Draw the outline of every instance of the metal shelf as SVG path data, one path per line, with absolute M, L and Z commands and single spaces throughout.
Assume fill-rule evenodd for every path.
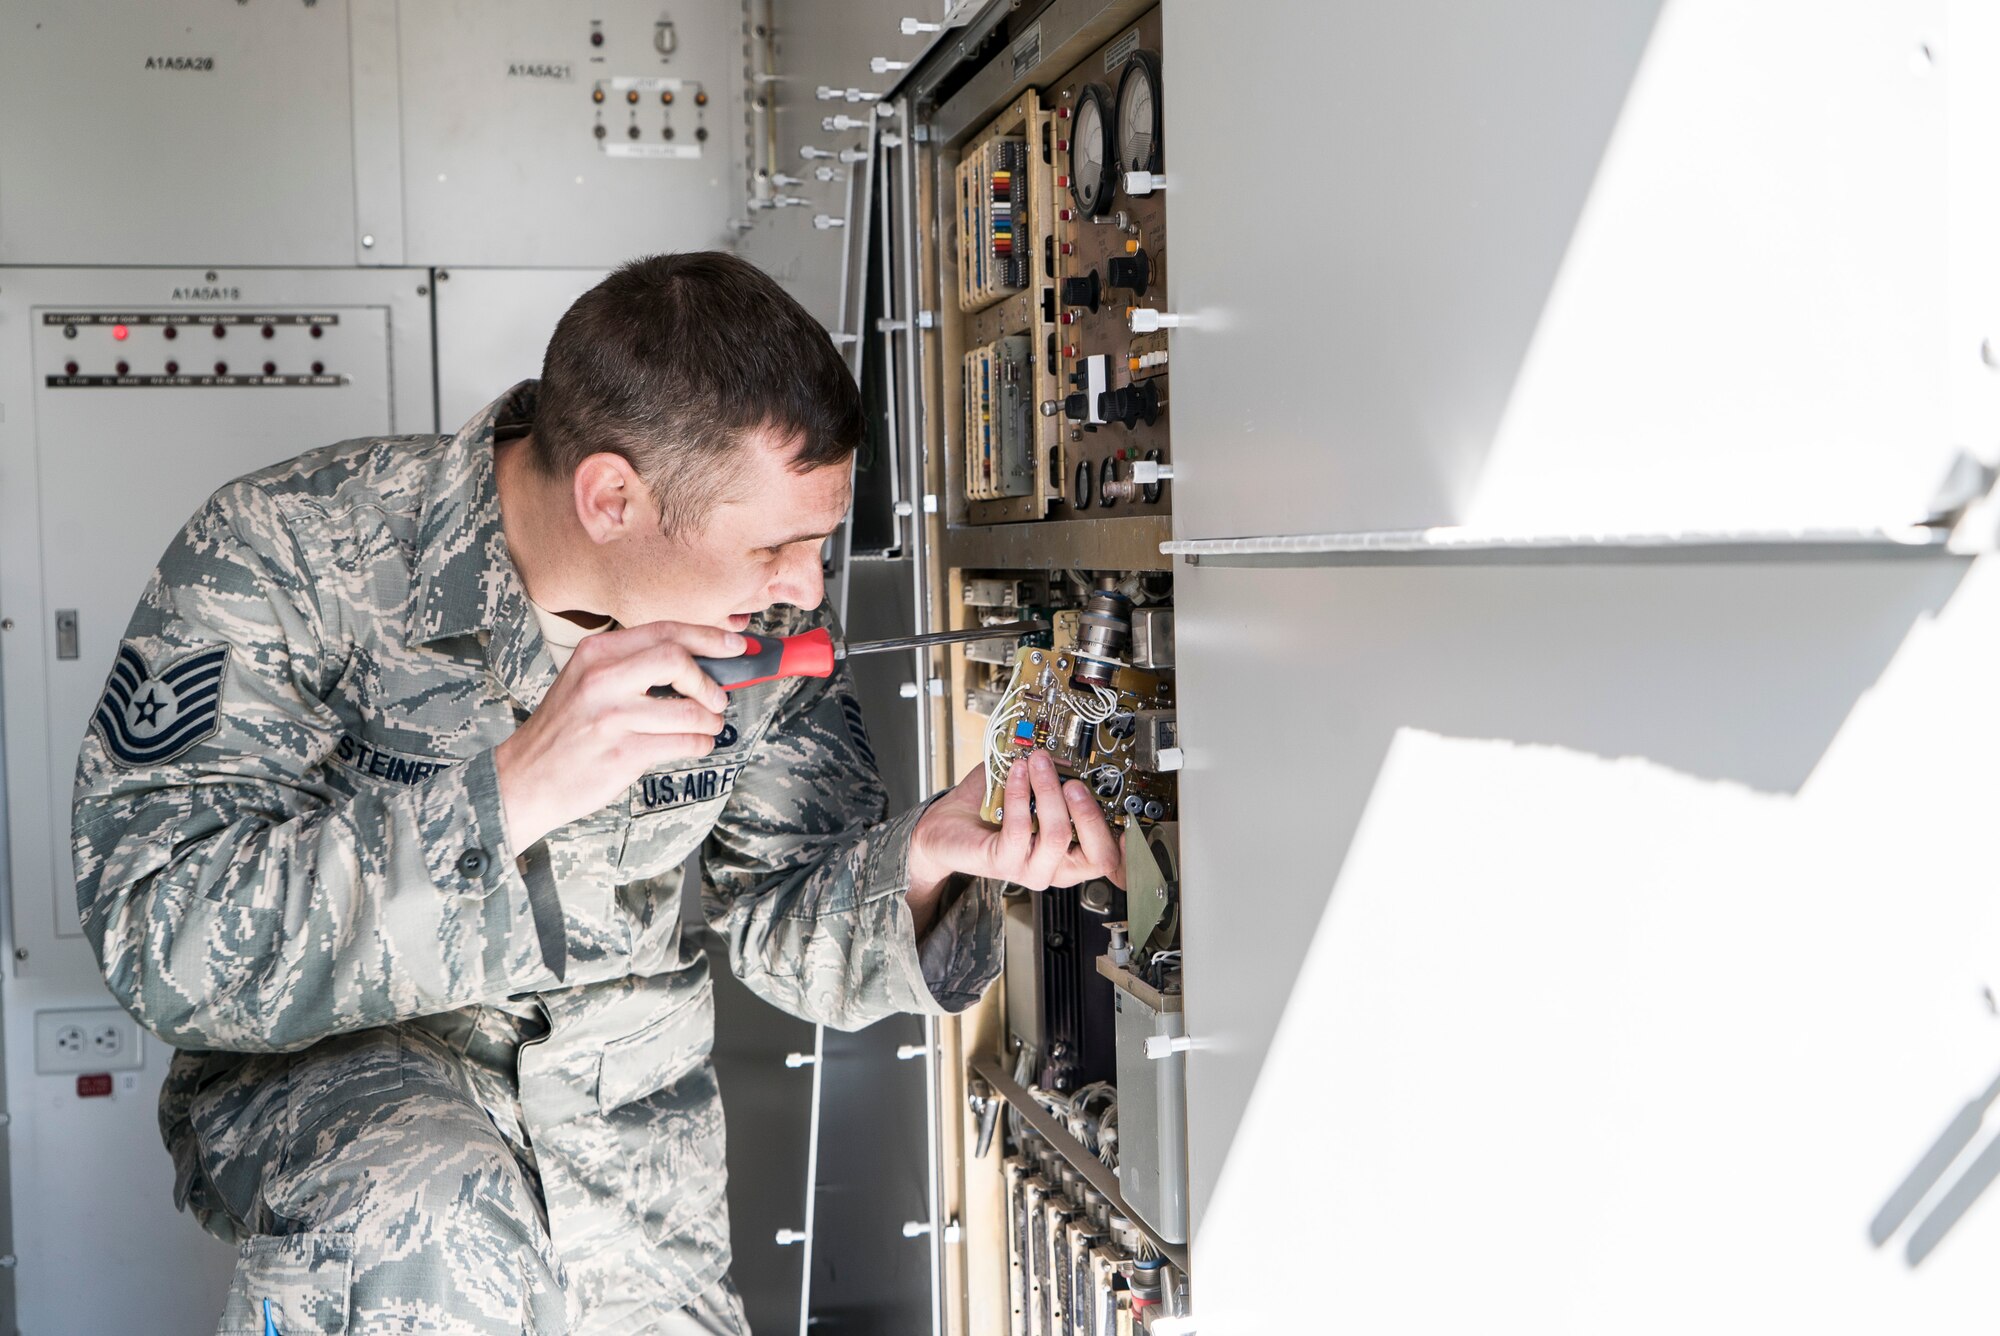
M 1410 530 L 1165 541 L 1160 552 L 1195 565 L 1226 567 L 1312 567 L 1323 566 L 1785 562 L 1952 556 L 1951 529 L 1941 526 L 1914 525 L 1889 528 L 1535 534 L 1457 526 Z
M 1184 1275 L 1190 1274 L 1187 1245 L 1167 1243 L 1123 1199 L 1115 1174 L 1084 1147 L 1020 1085 L 1014 1081 L 993 1056 L 983 1055 L 971 1059 L 970 1065 L 975 1074 L 985 1080 L 997 1095 L 1004 1099 L 1098 1191 L 1105 1196 L 1115 1210 L 1141 1230 L 1159 1253 Z
M 951 525 L 945 529 L 941 540 L 942 564 L 947 567 L 1052 570 L 1074 567 L 1089 570 L 1167 570 L 1171 563 L 1163 556 L 1172 533 L 1170 518 L 1164 513 L 1120 517 L 980 525 Z

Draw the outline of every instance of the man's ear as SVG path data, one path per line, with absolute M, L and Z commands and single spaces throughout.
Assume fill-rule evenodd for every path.
M 575 469 L 572 481 L 573 501 L 578 518 L 591 541 L 602 544 L 658 530 L 658 518 L 651 494 L 626 458 L 614 453 L 602 452 L 587 456 Z

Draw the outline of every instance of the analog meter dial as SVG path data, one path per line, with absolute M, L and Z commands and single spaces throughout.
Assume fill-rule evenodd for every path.
M 1114 192 L 1113 159 L 1112 103 L 1110 91 L 1102 85 L 1086 84 L 1080 92 L 1075 109 L 1069 152 L 1070 187 L 1079 209 L 1091 217 L 1106 211 Z
M 1161 125 L 1159 64 L 1156 55 L 1138 50 L 1128 61 L 1121 77 L 1116 103 L 1119 159 L 1121 170 L 1159 172 L 1161 163 Z

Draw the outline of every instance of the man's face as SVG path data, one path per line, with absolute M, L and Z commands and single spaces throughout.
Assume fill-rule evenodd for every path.
M 850 501 L 850 467 L 846 460 L 800 473 L 789 467 L 796 442 L 773 434 L 752 432 L 743 444 L 743 471 L 733 493 L 738 499 L 716 506 L 703 522 L 674 538 L 659 534 L 656 514 L 651 534 L 635 541 L 617 569 L 619 607 L 612 614 L 625 626 L 664 619 L 744 631 L 753 615 L 781 603 L 809 609 L 819 606 L 824 594 L 821 563 L 821 545 L 846 514 Z

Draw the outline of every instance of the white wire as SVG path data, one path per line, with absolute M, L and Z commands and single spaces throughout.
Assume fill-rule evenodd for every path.
M 1011 750 L 1013 728 L 1026 714 L 1022 699 L 1033 680 L 1023 675 L 1011 682 L 989 718 L 983 741 L 982 756 L 988 787 L 988 797 L 1004 789 L 1015 756 Z M 1054 693 L 1061 704 L 1093 727 L 1099 728 L 1122 711 L 1117 691 L 1093 683 L 1090 698 L 1056 685 Z M 1101 765 L 1089 773 L 1094 774 L 1107 767 Z
M 1004 786 L 1011 760 L 1001 763 L 1001 751 L 1005 744 L 1001 740 L 1003 735 L 1011 731 L 1016 719 L 1025 683 L 1011 684 L 989 719 L 984 745 L 984 762 L 990 788 Z

